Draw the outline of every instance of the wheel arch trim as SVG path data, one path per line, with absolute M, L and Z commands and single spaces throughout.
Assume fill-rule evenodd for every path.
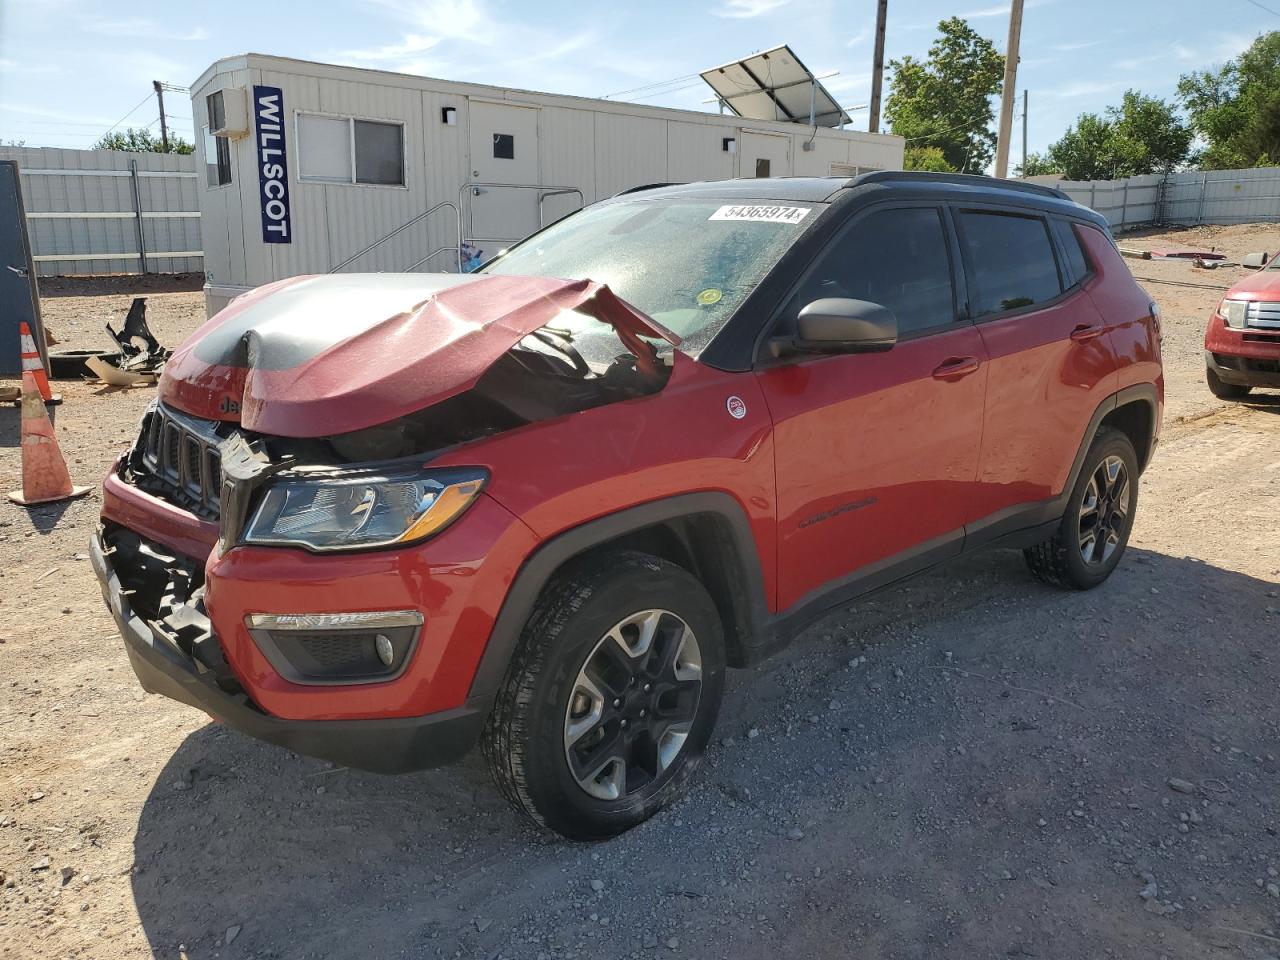
M 738 624 L 725 623 L 727 641 L 736 626 L 738 644 L 763 645 L 767 639 L 770 616 L 766 603 L 763 572 L 758 547 L 744 509 L 732 495 L 718 490 L 677 495 L 638 505 L 585 522 L 555 535 L 530 555 L 515 576 L 495 620 L 468 695 L 468 703 L 479 697 L 492 698 L 501 684 L 521 634 L 544 587 L 566 563 L 598 547 L 647 528 L 708 515 L 723 523 L 733 556 L 723 558 L 734 565 L 733 578 L 743 587 L 733 599 Z M 723 612 L 721 597 L 711 597 Z

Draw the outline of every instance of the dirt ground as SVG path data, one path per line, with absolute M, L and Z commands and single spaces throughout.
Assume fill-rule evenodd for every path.
M 1280 958 L 1280 392 L 1230 406 L 1212 399 L 1202 381 L 1201 339 L 1206 316 L 1238 268 L 1201 272 L 1184 263 L 1131 261 L 1137 276 L 1208 286 L 1147 285 L 1164 312 L 1168 406 L 1162 443 L 1142 484 L 1136 529 L 1126 559 L 1105 586 L 1086 594 L 1061 593 L 1031 581 L 1017 552 L 987 552 L 835 613 L 761 668 L 733 673 L 716 738 L 688 799 L 624 837 L 594 847 L 569 844 L 531 831 L 497 797 L 477 756 L 454 768 L 389 779 L 332 767 L 255 742 L 138 687 L 84 554 L 99 504 L 92 498 L 28 512 L 0 503 L 0 958 L 20 958 L 735 957 Z M 56 428 L 76 480 L 94 483 L 131 437 L 152 389 L 113 390 L 67 382 Z M 127 283 L 47 286 L 46 322 L 70 347 L 102 346 L 101 323 L 122 318 L 133 288 Z M 1280 225 L 1212 228 L 1124 238 L 1125 245 L 1212 244 L 1232 255 L 1280 247 Z M 204 317 L 200 294 L 152 285 L 149 317 L 162 342 L 173 344 Z M 0 489 L 18 486 L 17 410 L 0 409 Z

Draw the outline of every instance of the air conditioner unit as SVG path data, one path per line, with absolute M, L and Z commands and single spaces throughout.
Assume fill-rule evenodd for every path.
M 241 87 L 228 87 L 210 94 L 206 98 L 206 103 L 209 129 L 213 136 L 236 139 L 246 136 L 250 131 L 247 90 Z

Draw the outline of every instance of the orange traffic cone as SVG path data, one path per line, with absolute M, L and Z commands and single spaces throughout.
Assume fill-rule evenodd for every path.
M 34 375 L 34 381 L 38 388 L 41 396 L 46 404 L 55 404 L 61 402 L 61 397 L 53 395 L 29 326 L 26 322 L 20 322 L 20 333 L 22 368 L 24 374 L 29 371 Z M 24 393 L 26 388 L 24 376 Z
M 55 433 L 38 391 L 37 383 L 33 370 L 23 371 L 23 387 L 21 413 L 21 439 L 23 486 L 21 490 L 9 493 L 9 499 L 16 503 L 27 506 L 78 497 L 88 493 L 91 488 L 73 485 L 57 443 Z

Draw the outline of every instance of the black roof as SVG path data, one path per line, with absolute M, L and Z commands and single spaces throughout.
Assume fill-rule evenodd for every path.
M 1068 206 L 1079 216 L 1086 211 L 1056 187 L 1022 181 L 1004 180 L 984 176 L 888 170 L 870 172 L 854 177 L 808 177 L 750 178 L 677 184 L 652 184 L 625 191 L 625 195 L 649 198 L 695 198 L 749 200 L 789 200 L 815 202 L 837 201 L 858 188 L 909 190 L 914 196 L 1003 200 L 1039 200 L 1063 210 Z

